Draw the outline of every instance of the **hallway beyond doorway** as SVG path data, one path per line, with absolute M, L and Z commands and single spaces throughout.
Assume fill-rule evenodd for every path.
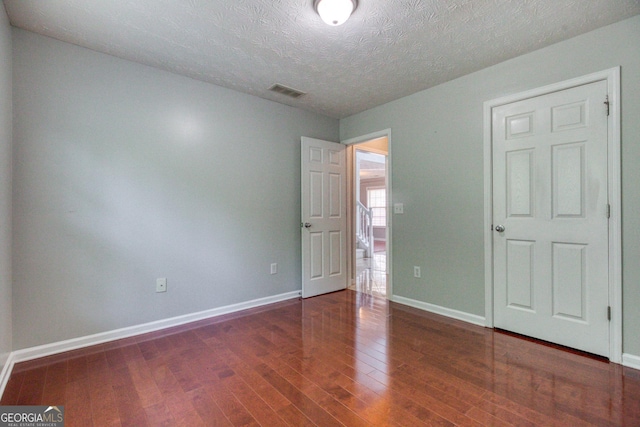
M 383 297 L 387 297 L 387 229 L 388 223 L 387 218 L 388 198 L 387 171 L 388 139 L 383 137 L 355 145 L 354 185 L 355 207 L 355 224 L 356 228 L 355 239 L 355 276 L 352 280 L 352 289 L 368 294 Z
M 371 258 L 358 258 L 356 261 L 356 274 L 355 281 L 349 289 L 376 296 L 386 297 L 387 279 L 387 258 L 385 242 L 375 242 L 383 244 L 376 246 L 376 250 Z

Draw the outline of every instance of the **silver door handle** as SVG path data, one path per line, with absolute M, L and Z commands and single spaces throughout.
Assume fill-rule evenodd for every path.
M 312 224 L 308 222 L 305 222 L 304 225 L 305 228 L 311 228 Z
M 505 227 L 502 225 L 499 225 L 495 226 L 495 231 L 499 232 L 500 233 L 505 231 Z

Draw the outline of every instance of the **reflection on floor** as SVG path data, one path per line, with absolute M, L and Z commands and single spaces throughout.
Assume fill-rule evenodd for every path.
M 367 294 L 378 296 L 386 296 L 387 266 L 387 259 L 385 250 L 379 252 L 375 252 L 372 258 L 359 258 L 356 262 L 356 276 L 355 284 L 349 288 Z

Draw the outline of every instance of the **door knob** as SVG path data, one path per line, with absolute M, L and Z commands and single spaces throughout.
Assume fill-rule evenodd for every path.
M 307 222 L 305 222 L 304 225 L 305 228 L 309 228 L 313 225 L 311 223 Z
M 495 226 L 495 231 L 500 232 L 500 233 L 505 231 L 505 227 L 502 225 L 499 225 Z

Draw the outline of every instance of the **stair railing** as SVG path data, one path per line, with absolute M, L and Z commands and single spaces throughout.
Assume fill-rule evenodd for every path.
M 357 201 L 356 230 L 356 235 L 358 242 L 365 250 L 365 255 L 368 259 L 373 256 L 374 243 L 373 230 L 373 210 L 365 206 L 359 201 Z

